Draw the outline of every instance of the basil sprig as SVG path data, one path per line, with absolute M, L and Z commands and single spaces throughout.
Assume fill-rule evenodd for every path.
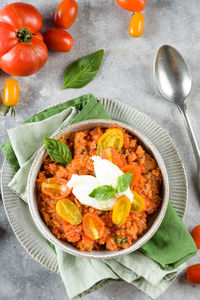
M 66 71 L 64 75 L 64 84 L 62 88 L 62 90 L 66 88 L 81 88 L 88 84 L 96 75 L 98 72 L 100 68 L 104 54 L 104 50 L 103 49 L 81 58 L 70 64 Z
M 124 174 L 118 177 L 117 187 L 116 190 L 117 188 L 117 193 L 120 193 L 126 191 L 129 186 L 132 180 L 132 175 L 131 173 L 127 173 L 125 174 Z
M 116 192 L 116 189 L 110 185 L 103 185 L 101 186 L 100 186 L 94 189 L 89 195 L 89 196 L 98 200 L 107 200 L 113 198 Z
M 71 162 L 72 158 L 72 155 L 70 150 L 69 147 L 62 142 L 58 140 L 49 138 L 48 137 L 44 137 L 44 144 L 47 151 L 53 161 L 59 163 L 63 165 L 65 165 Z
M 110 199 L 111 199 L 116 195 L 114 194 L 123 192 L 128 189 L 132 179 L 132 174 L 128 173 L 127 173 L 118 177 L 117 186 L 116 188 L 110 185 L 103 185 L 96 188 L 89 194 L 89 197 L 94 198 L 98 200 L 104 201 Z

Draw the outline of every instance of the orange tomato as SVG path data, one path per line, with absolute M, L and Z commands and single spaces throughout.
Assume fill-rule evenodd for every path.
M 190 266 L 187 270 L 187 279 L 190 283 L 195 284 L 200 284 L 200 264 L 198 264 Z
M 7 79 L 4 86 L 3 95 L 3 102 L 5 106 L 4 111 L 4 115 L 6 115 L 9 111 L 11 107 L 11 115 L 15 115 L 15 113 L 14 106 L 18 103 L 19 95 L 19 87 L 18 82 L 14 79 L 12 78 L 8 78 L 10 79 Z
M 132 17 L 130 22 L 129 29 L 129 34 L 133 37 L 140 37 L 142 35 L 144 24 L 144 18 L 142 13 L 140 12 L 136 12 Z
M 57 201 L 56 206 L 56 211 L 57 213 L 60 217 L 68 222 L 73 225 L 77 225 L 81 223 L 82 219 L 82 216 L 76 205 L 70 200 L 66 198 L 65 199 L 59 200 Z
M 122 130 L 115 128 L 111 128 L 113 129 L 109 129 L 99 138 L 97 148 L 97 155 L 99 155 L 102 150 L 107 148 L 112 147 L 116 149 L 118 153 L 119 152 L 120 152 L 123 146 L 124 140 L 124 138 Z
M 53 178 L 48 178 L 44 181 L 42 182 L 41 187 L 42 192 L 47 195 L 53 199 L 57 200 L 62 199 L 66 197 L 71 193 L 71 189 L 67 186 L 67 180 L 66 180 L 62 178 L 52 177 Z
M 133 187 L 137 185 L 140 181 L 142 177 L 141 174 L 141 170 L 140 166 L 134 165 L 127 165 L 123 167 L 122 171 L 125 173 L 130 173 L 134 176 L 132 176 L 131 186 L 133 186 Z
M 102 237 L 104 230 L 105 227 L 103 221 L 97 215 L 90 213 L 86 213 L 83 217 L 82 223 L 84 232 L 90 239 L 95 240 L 96 240 Z
M 110 161 L 114 164 L 118 166 L 120 169 L 123 165 L 123 163 L 121 158 L 120 155 L 115 148 L 111 147 L 105 149 L 100 152 L 100 155 L 102 159 L 106 159 Z
M 112 218 L 113 223 L 119 226 L 119 225 L 123 225 L 125 223 L 128 216 L 130 212 L 131 208 L 131 203 L 129 198 L 123 195 L 117 199 L 113 209 Z
M 191 232 L 192 238 L 193 236 L 194 242 L 195 242 L 198 249 L 200 249 L 200 225 L 197 225 L 196 228 L 195 226 Z
M 132 194 L 133 192 L 134 198 L 131 205 L 131 213 L 137 213 L 145 210 L 146 205 L 145 204 L 145 200 L 142 196 L 135 192 L 136 191 L 131 190 Z

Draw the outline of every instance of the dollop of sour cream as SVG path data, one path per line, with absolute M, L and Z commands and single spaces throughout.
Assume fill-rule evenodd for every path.
M 120 193 L 116 193 L 114 198 L 107 200 L 102 201 L 89 197 L 89 194 L 96 188 L 102 185 L 111 185 L 116 189 L 118 177 L 122 175 L 123 173 L 117 166 L 108 160 L 102 159 L 98 156 L 93 156 L 92 158 L 95 172 L 95 176 L 85 175 L 81 175 L 73 174 L 70 181 L 68 183 L 68 188 L 72 188 L 72 192 L 74 195 L 82 204 L 90 206 L 100 210 L 112 210 L 114 206 L 116 199 L 121 196 L 124 195 L 128 197 L 132 203 L 134 197 L 129 187 L 126 191 Z

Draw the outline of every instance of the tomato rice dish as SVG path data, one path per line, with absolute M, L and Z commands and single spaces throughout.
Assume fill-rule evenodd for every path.
M 148 216 L 154 213 L 160 205 L 162 197 L 162 175 L 159 167 L 155 159 L 145 149 L 140 143 L 138 139 L 130 134 L 124 129 L 118 126 L 114 126 L 108 129 L 97 127 L 91 130 L 85 130 L 67 134 L 61 137 L 59 141 L 67 145 L 71 153 L 71 161 L 65 165 L 52 160 L 51 156 L 47 153 L 42 164 L 36 181 L 37 189 L 37 202 L 41 217 L 52 233 L 58 239 L 70 243 L 77 249 L 81 251 L 106 250 L 116 251 L 130 247 L 137 238 L 142 235 L 147 228 Z M 72 178 L 85 179 L 93 177 L 96 181 L 93 157 L 107 161 L 111 169 L 117 168 L 121 174 L 129 174 L 130 184 L 127 184 L 128 177 L 123 179 L 126 186 L 123 190 L 111 187 L 113 192 L 113 206 L 108 209 L 98 209 L 95 207 L 102 207 L 111 197 L 102 200 L 101 194 L 91 198 L 92 192 L 89 196 L 85 194 L 85 197 L 96 205 L 85 205 L 74 195 L 75 191 L 75 184 L 73 189 L 68 184 Z M 104 185 L 96 188 L 95 191 L 107 191 Z M 83 192 L 79 192 L 81 200 L 83 197 Z M 128 189 L 120 194 L 118 190 L 122 191 L 126 188 Z M 106 174 L 107 170 L 103 168 L 102 172 Z M 82 177 L 82 175 L 89 175 L 89 177 Z M 128 195 L 132 195 L 131 199 Z

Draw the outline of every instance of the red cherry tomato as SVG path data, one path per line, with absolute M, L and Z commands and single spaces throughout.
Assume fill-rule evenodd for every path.
M 27 76 L 32 74 L 40 70 L 46 62 L 48 55 L 47 48 L 43 40 L 42 35 L 37 31 L 41 30 L 43 24 L 42 17 L 39 11 L 33 6 L 29 4 L 22 3 L 16 2 L 18 3 L 13 3 L 6 6 L 0 11 L 0 66 L 2 70 L 10 74 L 17 76 Z
M 200 264 L 198 264 L 190 266 L 187 270 L 187 279 L 190 283 L 195 284 L 200 284 Z
M 143 10 L 146 4 L 146 0 L 115 0 L 120 7 L 127 10 L 135 12 L 139 12 Z
M 73 0 L 62 0 L 64 1 L 60 2 L 56 9 L 54 20 L 55 25 L 59 27 L 61 27 L 67 29 L 73 24 L 77 16 L 78 11 L 78 7 L 77 3 Z
M 105 227 L 103 222 L 101 219 L 101 218 L 94 214 L 90 213 L 86 213 L 83 218 L 82 220 L 83 230 L 84 232 L 90 239 L 95 240 L 101 238 L 103 234 L 104 230 Z
M 103 149 L 100 153 L 100 155 L 102 159 L 106 159 L 110 161 L 114 164 L 118 166 L 120 168 L 124 167 L 123 166 L 123 162 L 120 156 L 120 155 L 117 150 L 113 147 L 108 147 L 110 148 Z
M 134 187 L 139 184 L 142 177 L 141 174 L 141 170 L 140 166 L 136 165 L 127 165 L 123 167 L 122 171 L 125 173 L 130 173 L 134 176 L 132 176 L 131 186 Z
M 191 233 L 192 237 L 193 237 L 194 241 L 195 242 L 198 249 L 200 249 L 200 225 L 196 225 L 198 226 L 194 227 Z
M 63 178 L 51 177 L 52 178 L 47 178 L 46 180 L 42 182 L 41 187 L 42 193 L 46 194 L 47 195 L 53 199 L 58 200 L 63 199 L 68 196 L 71 192 L 71 190 L 67 185 L 67 181 L 64 179 Z
M 142 35 L 144 24 L 144 18 L 142 13 L 141 12 L 137 12 L 132 16 L 131 21 L 129 27 L 129 34 L 133 37 L 140 37 Z
M 44 33 L 44 39 L 46 44 L 48 48 L 55 51 L 66 52 L 70 51 L 70 50 L 72 47 L 74 42 L 72 37 L 69 33 L 62 29 L 55 28 L 51 28 Z

